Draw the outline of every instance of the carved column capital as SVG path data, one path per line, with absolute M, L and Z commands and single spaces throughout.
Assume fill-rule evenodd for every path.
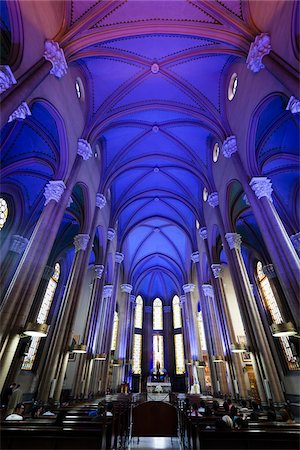
M 136 296 L 132 294 L 130 296 L 130 302 L 134 304 L 133 306 L 135 306 L 136 302 Z
M 204 240 L 207 239 L 207 228 L 205 227 L 203 227 L 199 229 L 199 233 L 200 237 Z
M 101 279 L 103 274 L 104 269 L 104 265 L 100 264 L 102 265 L 95 265 L 94 268 L 96 276 L 97 279 Z
M 87 234 L 79 234 L 75 236 L 74 239 L 75 252 L 77 252 L 81 250 L 85 251 L 90 238 L 91 237 Z
M 108 228 L 107 233 L 107 238 L 110 242 L 111 241 L 114 239 L 115 235 L 116 234 L 114 229 L 112 228 Z
M 208 284 L 202 284 L 202 288 L 203 292 L 206 297 L 214 298 L 214 293 L 212 285 Z
M 110 298 L 112 294 L 113 286 L 114 285 L 105 285 L 103 288 L 103 298 Z
M 20 119 L 24 120 L 27 116 L 31 116 L 31 112 L 26 102 L 22 102 L 18 108 L 9 116 L 8 121 L 9 122 L 11 122 L 16 119 Z
M 10 250 L 10 251 L 14 252 L 18 254 L 22 254 L 25 250 L 28 244 L 28 239 L 23 237 L 19 235 L 14 235 L 11 237 Z
M 92 155 L 92 150 L 90 144 L 84 139 L 78 139 L 77 152 L 78 155 L 82 157 L 83 160 L 88 160 Z
M 106 203 L 106 199 L 104 195 L 102 194 L 97 193 L 96 196 L 96 207 L 100 208 L 98 209 L 103 209 L 107 202 Z
M 272 187 L 272 183 L 270 179 L 266 177 L 253 177 L 250 182 L 249 184 L 253 191 L 254 191 L 257 198 L 260 199 L 263 197 L 267 197 L 272 203 L 272 193 L 273 189 Z
M 214 208 L 219 205 L 219 200 L 218 193 L 216 192 L 212 192 L 208 197 L 208 201 L 209 205 L 213 207 Z
M 299 232 L 295 234 L 290 236 L 290 239 L 294 247 L 299 254 L 300 252 L 300 232 Z
M 120 252 L 116 252 L 115 255 L 115 262 L 119 264 L 121 264 L 123 262 L 124 258 L 124 254 Z
M 240 234 L 236 233 L 227 233 L 226 232 L 225 237 L 231 250 L 236 249 L 236 250 L 240 250 L 241 248 L 242 239 Z
M 223 276 L 223 269 L 221 264 L 212 264 L 211 267 L 213 272 L 214 278 L 222 278 Z
M 62 78 L 67 72 L 67 65 L 63 50 L 60 48 L 58 43 L 52 40 L 45 40 L 45 50 L 43 55 L 45 59 L 51 62 L 52 66 L 50 73 L 54 75 L 58 78 Z
M 52 276 L 54 273 L 54 268 L 50 266 L 48 266 L 46 265 L 43 272 L 42 277 L 44 279 L 49 281 Z
M 0 94 L 1 94 L 10 88 L 12 85 L 17 83 L 17 82 L 9 66 L 7 65 L 0 65 Z
M 270 53 L 272 49 L 270 41 L 270 36 L 266 33 L 261 33 L 260 35 L 256 36 L 255 40 L 251 44 L 246 62 L 247 64 L 247 68 L 251 70 L 252 72 L 256 73 L 265 67 L 262 61 L 263 57 Z
M 131 294 L 132 290 L 133 290 L 133 286 L 129 284 L 122 284 L 121 287 L 121 292 L 129 294 Z
M 53 200 L 58 203 L 60 200 L 63 193 L 66 188 L 65 183 L 61 180 L 57 180 L 53 181 L 49 181 L 46 185 L 44 189 L 44 195 L 46 200 L 44 204 L 45 206 L 52 200 Z
M 232 154 L 236 153 L 238 149 L 237 148 L 236 136 L 232 135 L 233 136 L 229 136 L 223 143 L 222 148 L 222 153 L 225 158 L 231 158 Z
M 191 254 L 191 259 L 193 262 L 194 263 L 198 263 L 199 261 L 199 251 L 196 251 Z
M 295 114 L 300 112 L 300 101 L 296 98 L 293 96 L 291 96 L 287 105 L 286 110 L 292 111 L 290 112 L 293 114 Z
M 262 271 L 263 269 L 263 273 L 267 276 L 267 278 L 273 279 L 271 278 L 276 278 L 277 276 L 275 269 L 273 264 L 269 264 L 264 266 L 263 265 Z
M 185 295 L 181 295 L 180 298 L 180 303 L 181 309 L 186 301 L 186 299 Z
M 195 287 L 195 285 L 191 283 L 190 283 L 183 285 L 182 288 L 185 294 L 188 293 L 190 293 L 194 291 Z

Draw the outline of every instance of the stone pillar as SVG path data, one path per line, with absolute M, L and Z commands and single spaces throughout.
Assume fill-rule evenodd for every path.
M 182 314 L 183 328 L 184 351 L 185 355 L 186 367 L 186 371 L 188 382 L 188 392 L 190 392 L 190 389 L 193 383 L 193 378 L 192 363 L 193 363 L 191 347 L 190 336 L 188 322 L 188 312 L 186 302 L 186 295 L 181 295 L 180 298 L 180 305 Z
M 163 306 L 163 313 L 164 335 L 164 345 L 165 363 L 166 361 L 165 367 L 169 375 L 175 374 L 175 355 L 174 338 L 173 334 L 174 330 L 172 316 L 172 310 L 171 306 Z
M 265 334 L 259 313 L 252 290 L 241 252 L 241 236 L 236 233 L 226 233 L 225 237 L 232 254 L 234 265 L 233 270 L 240 281 L 242 294 L 239 298 L 241 303 L 241 312 L 246 332 L 254 359 L 253 363 L 254 369 L 259 367 L 259 375 L 257 370 L 255 374 L 263 380 L 264 392 L 262 391 L 260 382 L 260 390 L 261 400 L 269 399 L 271 394 L 274 402 L 283 402 L 284 398 L 279 377 L 275 365 L 272 354 L 269 347 L 267 338 Z
M 60 48 L 58 43 L 47 39 L 45 43 L 44 57 L 37 62 L 31 69 L 27 71 L 28 75 L 24 77 L 22 81 L 16 84 L 6 91 L 1 96 L 1 117 L 0 121 L 1 127 L 7 122 L 9 117 L 20 105 L 20 103 L 25 102 L 27 98 L 31 95 L 34 90 L 47 76 L 50 73 L 59 78 L 63 77 L 67 71 L 67 64 L 64 55 L 63 50 Z
M 21 257 L 23 254 L 28 244 L 28 239 L 22 236 L 18 235 L 11 236 L 11 241 L 9 250 L 6 255 L 1 266 L 0 281 L 0 294 L 1 302 L 5 295 L 7 289 L 11 281 Z
M 136 298 L 134 295 L 130 295 L 130 305 L 128 323 L 127 343 L 126 346 L 126 358 L 125 373 L 124 378 L 125 382 L 130 383 L 131 363 L 132 359 L 133 347 L 134 323 L 134 318 L 136 303 Z
M 152 306 L 145 305 L 143 308 L 144 313 L 143 328 L 143 333 L 142 340 L 143 338 L 142 347 L 142 380 L 145 384 L 145 390 L 146 388 L 146 384 L 147 378 L 150 374 L 150 370 L 153 368 L 153 364 L 151 364 L 151 360 L 153 363 L 153 337 L 152 339 L 153 334 L 152 311 Z M 142 388 L 143 390 L 143 385 Z
M 290 236 L 290 239 L 296 251 L 298 256 L 300 257 L 300 232 L 299 232 L 295 234 Z
M 277 212 L 272 201 L 272 182 L 266 177 L 253 177 L 249 183 L 243 164 L 238 154 L 236 140 L 236 136 L 231 136 L 223 142 L 222 150 L 224 157 L 231 158 L 239 176 L 239 181 L 241 182 L 261 232 L 268 251 L 285 294 L 294 321 L 298 328 L 300 324 L 299 303 L 298 297 L 300 286 L 300 262 L 296 252 Z

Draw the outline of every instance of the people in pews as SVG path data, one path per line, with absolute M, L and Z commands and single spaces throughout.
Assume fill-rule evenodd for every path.
M 13 413 L 9 414 L 5 419 L 5 421 L 20 421 L 24 420 L 23 413 L 24 415 L 25 408 L 24 404 L 20 403 L 18 403 L 15 408 Z

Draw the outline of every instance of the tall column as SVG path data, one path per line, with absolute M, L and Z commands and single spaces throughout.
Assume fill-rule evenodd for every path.
M 142 340 L 143 338 L 142 349 L 142 380 L 145 384 L 146 389 L 146 384 L 147 378 L 150 374 L 150 372 L 153 367 L 153 340 L 152 338 L 153 334 L 152 311 L 153 310 L 152 306 L 145 305 L 143 308 L 144 313 L 143 328 L 143 333 Z M 142 389 L 144 387 L 142 384 Z M 151 363 L 152 360 L 152 365 Z
M 295 234 L 290 236 L 290 239 L 296 251 L 298 256 L 300 257 L 300 232 L 299 232 Z
M 128 321 L 128 331 L 127 335 L 126 354 L 126 361 L 124 378 L 125 382 L 129 383 L 130 385 L 130 375 L 132 363 L 133 342 L 134 328 L 134 318 L 136 303 L 136 299 L 135 295 L 130 295 L 130 303 Z
M 191 347 L 189 330 L 188 323 L 188 312 L 186 302 L 186 295 L 181 295 L 180 298 L 180 305 L 182 313 L 183 327 L 184 348 L 186 365 L 186 372 L 188 380 L 188 392 L 190 392 L 190 389 L 193 383 L 193 376 L 192 363 L 193 363 Z
M 241 236 L 236 233 L 226 233 L 225 237 L 231 251 L 233 259 L 235 272 L 240 281 L 240 285 L 243 293 L 240 297 L 242 318 L 244 318 L 244 324 L 253 355 L 256 361 L 264 387 L 264 394 L 260 389 L 260 395 L 264 396 L 265 392 L 266 398 L 272 398 L 276 402 L 280 402 L 284 401 L 284 395 L 282 391 L 281 384 L 262 324 L 257 307 L 241 252 Z
M 172 318 L 172 310 L 171 306 L 163 306 L 163 313 L 164 335 L 164 348 L 165 360 L 167 363 L 166 367 L 169 374 L 175 374 L 175 364 L 174 343 L 174 339 L 172 331 L 174 330 Z
M 299 300 L 298 296 L 300 288 L 300 262 L 295 249 L 273 204 L 272 195 L 273 190 L 271 180 L 266 177 L 252 177 L 250 184 L 237 150 L 236 136 L 231 136 L 223 142 L 222 150 L 224 157 L 232 159 L 247 197 L 269 253 L 285 293 L 288 304 L 295 323 L 299 329 L 300 322 L 299 305 Z
M 63 50 L 60 48 L 58 43 L 48 39 L 45 43 L 45 49 L 43 58 L 38 61 L 31 69 L 26 72 L 30 75 L 24 76 L 22 82 L 15 84 L 1 95 L 1 112 L 0 127 L 7 123 L 9 117 L 19 106 L 23 102 L 31 95 L 34 90 L 47 76 L 50 73 L 59 78 L 63 77 L 67 71 L 67 64 L 64 55 Z

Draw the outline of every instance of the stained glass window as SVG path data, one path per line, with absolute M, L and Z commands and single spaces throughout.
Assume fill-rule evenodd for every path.
M 183 342 L 183 337 L 181 333 L 179 334 L 174 334 L 175 352 L 176 370 L 176 374 L 181 374 L 185 373 L 184 349 Z
M 53 274 L 49 281 L 39 312 L 37 318 L 37 322 L 41 324 L 46 323 L 47 319 L 57 286 L 60 274 L 60 264 L 56 262 Z M 41 338 L 39 337 L 32 337 L 29 349 L 27 354 L 24 358 L 21 370 L 32 370 L 33 365 L 36 357 Z
M 0 230 L 2 229 L 7 219 L 8 215 L 8 206 L 6 201 L 2 198 L 0 198 Z
M 136 300 L 135 317 L 134 322 L 134 326 L 135 328 L 142 329 L 143 317 L 143 301 L 141 296 L 137 296 Z
M 160 368 L 160 369 L 164 369 L 164 355 L 163 340 L 163 336 L 159 335 L 154 335 L 153 338 L 153 367 L 156 368 L 157 366 L 157 362 L 159 362 Z
M 257 276 L 261 293 L 266 307 L 270 314 L 272 318 L 273 323 L 279 324 L 283 322 L 283 319 L 279 308 L 274 295 L 269 281 L 267 277 L 264 273 L 262 263 L 259 261 L 257 264 Z M 291 346 L 289 337 L 280 337 L 279 340 L 289 368 L 291 370 L 299 370 L 300 366 L 299 362 L 296 357 L 293 353 Z
M 119 320 L 118 313 L 116 310 L 114 314 L 113 329 L 112 338 L 111 351 L 115 351 L 116 349 L 117 340 L 118 328 L 118 324 Z
M 203 322 L 202 311 L 198 312 L 197 320 L 198 326 L 198 330 L 201 346 L 202 351 L 206 351 L 207 350 L 205 336 Z
M 173 323 L 174 329 L 181 328 L 182 326 L 181 312 L 180 305 L 180 301 L 178 295 L 174 296 L 172 304 L 173 308 Z
M 153 330 L 163 330 L 163 314 L 162 301 L 158 298 L 156 298 L 153 302 Z
M 141 374 L 141 366 L 142 346 L 142 335 L 140 334 L 134 334 L 133 347 L 133 353 L 132 370 L 133 374 Z

